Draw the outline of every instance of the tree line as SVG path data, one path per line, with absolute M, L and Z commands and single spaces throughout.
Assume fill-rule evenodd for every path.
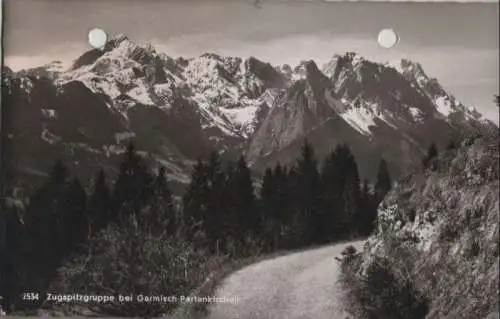
M 215 250 L 228 250 L 235 249 L 242 253 L 248 246 L 257 245 L 267 251 L 297 248 L 309 245 L 326 243 L 330 241 L 344 239 L 354 234 L 363 235 L 369 234 L 373 228 L 376 217 L 376 207 L 391 186 L 387 163 L 382 160 L 379 167 L 378 179 L 373 190 L 367 181 L 360 182 L 357 165 L 354 156 L 346 145 L 340 145 L 320 164 L 316 158 L 312 146 L 307 142 L 303 145 L 299 159 L 292 166 L 284 166 L 279 163 L 267 169 L 257 190 L 253 185 L 250 172 L 243 156 L 235 163 L 224 166 L 217 153 L 212 153 L 208 162 L 199 161 L 195 166 L 190 184 L 183 198 L 183 222 L 192 231 L 187 235 L 194 240 Z
M 153 235 L 169 234 L 215 254 L 228 254 L 237 258 L 250 255 L 256 251 L 265 252 L 323 244 L 357 235 L 366 236 L 374 229 L 377 206 L 392 186 L 387 164 L 383 159 L 379 164 L 378 176 L 373 186 L 366 181 L 360 181 L 356 160 L 347 145 L 339 145 L 321 163 L 316 157 L 312 146 L 306 141 L 296 162 L 288 166 L 280 164 L 267 168 L 260 182 L 255 181 L 243 155 L 235 162 L 223 163 L 217 152 L 213 152 L 207 161 L 200 160 L 194 165 L 190 182 L 179 204 L 175 202 L 167 180 L 165 168 L 160 167 L 155 174 L 131 143 L 124 154 L 119 169 L 119 174 L 112 186 L 101 169 L 87 190 L 78 179 L 71 177 L 65 165 L 60 160 L 56 162 L 47 180 L 31 197 L 27 203 L 5 206 L 7 248 L 2 265 L 2 293 L 4 310 L 14 302 L 24 306 L 37 303 L 15 300 L 25 288 L 43 292 L 57 275 L 64 261 L 85 253 L 83 246 L 94 238 L 103 235 L 109 225 L 129 227 L 131 219 L 137 228 Z

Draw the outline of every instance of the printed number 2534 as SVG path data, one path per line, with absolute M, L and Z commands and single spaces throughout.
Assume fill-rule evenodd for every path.
M 23 293 L 22 299 L 25 300 L 31 301 L 35 301 L 39 300 L 39 293 L 29 292 L 25 293 Z

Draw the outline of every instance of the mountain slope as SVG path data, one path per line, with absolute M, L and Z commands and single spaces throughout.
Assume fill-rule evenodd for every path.
M 356 276 L 360 280 L 367 280 L 367 270 L 381 260 L 385 260 L 385 269 L 396 275 L 401 281 L 405 280 L 429 301 L 427 318 L 498 318 L 499 220 L 499 171 L 498 134 L 465 143 L 457 150 L 452 150 L 442 155 L 438 162 L 438 171 L 412 174 L 400 181 L 388 195 L 379 208 L 378 229 L 367 241 L 364 248 L 365 252 Z
M 122 151 L 124 143 L 133 138 L 140 150 L 149 154 L 153 163 L 166 165 L 172 178 L 184 183 L 188 180 L 190 163 L 215 148 L 230 157 L 243 152 L 258 172 L 276 161 L 291 164 L 304 138 L 312 143 L 320 157 L 329 152 L 339 143 L 348 142 L 359 161 L 362 176 L 372 178 L 376 172 L 374 162 L 382 157 L 388 160 L 393 174 L 397 176 L 402 169 L 419 158 L 432 141 L 442 146 L 458 134 L 481 132 L 495 127 L 473 110 L 462 105 L 443 89 L 435 79 L 429 78 L 418 64 L 404 60 L 395 66 L 373 63 L 354 53 L 336 55 L 321 69 L 312 61 L 305 61 L 293 68 L 287 65 L 275 66 L 251 57 L 246 59 L 207 54 L 191 59 L 173 58 L 158 52 L 150 45 L 138 45 L 122 34 L 111 39 L 103 50 L 91 50 L 78 57 L 69 70 L 64 70 L 59 62 L 19 72 L 4 68 L 5 79 L 2 85 L 8 107 L 6 115 L 14 125 L 6 125 L 5 138 L 12 139 L 10 163 L 22 170 L 45 172 L 49 163 L 62 154 L 74 165 L 95 167 L 110 160 Z M 35 153 L 41 161 L 33 160 Z
M 4 164 L 10 177 L 8 185 L 13 187 L 24 179 L 15 177 L 28 171 L 40 175 L 49 171 L 56 158 L 62 158 L 76 174 L 85 179 L 96 173 L 102 165 L 107 170 L 115 166 L 118 156 L 124 152 L 127 139 L 134 136 L 140 144 L 142 151 L 148 152 L 152 157 L 165 162 L 171 178 L 180 182 L 187 182 L 187 169 L 190 165 L 189 159 L 209 151 L 204 143 L 198 118 L 190 121 L 188 107 L 181 106 L 168 113 L 157 108 L 136 103 L 125 119 L 118 110 L 110 106 L 110 101 L 107 96 L 94 93 L 80 81 L 65 82 L 57 86 L 47 79 L 31 77 L 11 78 L 3 87 L 3 97 L 8 102 L 4 115 L 10 121 L 5 121 L 3 132 L 5 152 Z M 180 130 L 188 130 L 191 134 L 185 135 L 174 134 Z
M 297 140 L 308 139 L 322 155 L 330 151 L 339 143 L 347 142 L 361 161 L 367 156 L 373 159 L 384 157 L 390 162 L 394 175 L 398 175 L 401 170 L 408 165 L 415 164 L 414 160 L 420 158 L 424 150 L 434 141 L 442 147 L 472 126 L 485 129 L 493 124 L 464 115 L 464 122 L 458 122 L 440 113 L 439 105 L 428 95 L 437 96 L 417 87 L 413 82 L 409 74 L 399 73 L 396 69 L 368 61 L 353 53 L 348 53 L 343 56 L 335 55 L 331 61 L 325 65 L 321 73 L 313 62 L 302 64 L 302 77 L 291 85 L 276 101 L 268 117 L 254 136 L 250 144 L 248 155 L 251 160 L 263 162 L 262 167 L 276 161 L 288 162 L 297 149 Z M 373 177 L 375 173 L 373 163 L 361 163 L 360 168 L 364 176 Z M 461 108 L 456 114 L 466 114 Z

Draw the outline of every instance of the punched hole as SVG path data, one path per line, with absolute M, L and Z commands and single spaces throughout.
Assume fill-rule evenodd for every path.
M 399 40 L 399 38 L 397 34 L 392 29 L 388 28 L 384 29 L 379 32 L 377 40 L 378 44 L 384 48 L 388 48 L 386 49 L 392 48 L 398 44 Z
M 88 36 L 88 41 L 91 46 L 95 48 L 100 49 L 104 48 L 105 45 L 107 41 L 107 35 L 105 31 L 99 28 L 94 28 L 89 31 Z

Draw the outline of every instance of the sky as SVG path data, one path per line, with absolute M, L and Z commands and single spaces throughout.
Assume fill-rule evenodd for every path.
M 91 28 L 100 27 L 111 36 L 122 33 L 139 44 L 153 44 L 156 49 L 173 57 L 181 56 L 190 57 L 209 52 L 245 58 L 251 56 L 275 64 L 296 64 L 303 60 L 315 60 L 320 66 L 337 53 L 356 52 L 371 60 L 385 62 L 407 58 L 420 63 L 428 75 L 436 78 L 451 93 L 464 103 L 475 107 L 486 116 L 498 123 L 498 111 L 493 102 L 493 95 L 499 92 L 499 3 L 413 3 L 351 2 L 291 0 L 261 0 L 261 6 L 255 6 L 251 0 L 183 0 L 172 1 L 143 0 L 4 0 L 4 63 L 15 70 L 41 65 L 56 60 L 69 64 L 89 48 L 86 35 Z M 376 43 L 378 31 L 385 28 L 392 28 L 401 40 L 395 48 L 383 49 Z

